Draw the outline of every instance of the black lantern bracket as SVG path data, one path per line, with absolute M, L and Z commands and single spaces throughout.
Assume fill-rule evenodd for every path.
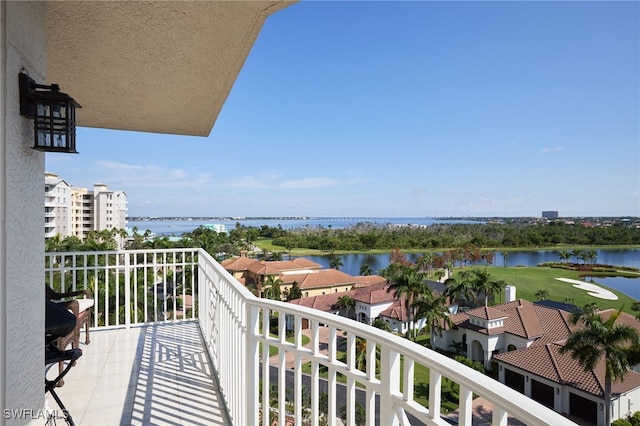
M 34 144 L 33 149 L 46 152 L 77 153 L 75 139 L 75 108 L 82 108 L 75 100 L 65 93 L 60 92 L 60 88 L 57 84 L 47 85 L 38 84 L 23 71 L 19 73 L 20 104 L 20 114 L 34 120 Z

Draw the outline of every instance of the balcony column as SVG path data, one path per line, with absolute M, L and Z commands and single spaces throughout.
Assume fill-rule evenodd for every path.
M 4 409 L 41 410 L 44 405 L 43 375 L 44 371 L 44 260 L 44 211 L 43 206 L 45 154 L 31 149 L 33 142 L 33 121 L 20 115 L 19 102 L 18 73 L 24 68 L 36 81 L 46 81 L 45 21 L 46 17 L 46 2 L 0 2 L 0 168 L 0 269 L 0 412 L 0 424 L 42 424 L 40 420 L 5 418 Z

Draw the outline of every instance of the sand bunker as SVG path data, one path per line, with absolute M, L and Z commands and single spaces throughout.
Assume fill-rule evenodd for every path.
M 587 291 L 589 295 L 599 298 L 603 299 L 612 300 L 618 300 L 618 298 L 615 294 L 610 291 L 603 288 L 597 285 L 577 280 L 565 278 L 555 278 L 555 279 L 573 284 L 574 287 Z

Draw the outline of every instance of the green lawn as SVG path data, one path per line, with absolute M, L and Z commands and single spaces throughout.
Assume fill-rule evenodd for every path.
M 536 292 L 541 289 L 546 289 L 549 294 L 547 299 L 563 302 L 565 298 L 573 298 L 575 305 L 582 306 L 589 303 L 595 303 L 602 309 L 612 308 L 617 309 L 623 307 L 624 311 L 633 315 L 636 313 L 631 310 L 634 299 L 614 289 L 606 288 L 617 295 L 619 299 L 615 301 L 602 299 L 591 296 L 585 291 L 574 287 L 570 284 L 554 278 L 562 278 L 579 279 L 579 272 L 561 269 L 537 267 L 510 267 L 506 268 L 494 266 L 488 268 L 493 280 L 504 280 L 507 284 L 516 286 L 516 297 L 531 301 L 537 301 Z M 598 284 L 596 277 L 593 284 Z M 501 299 L 504 303 L 504 293 Z

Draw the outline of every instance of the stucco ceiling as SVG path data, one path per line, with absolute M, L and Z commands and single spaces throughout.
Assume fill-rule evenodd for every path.
M 161 1 L 147 2 L 81 1 L 77 2 L 51 1 L 47 2 L 47 82 L 59 84 L 62 90 L 83 105 L 77 112 L 77 121 L 80 126 L 202 136 L 208 135 L 267 17 L 292 3 L 279 1 L 237 1 Z

